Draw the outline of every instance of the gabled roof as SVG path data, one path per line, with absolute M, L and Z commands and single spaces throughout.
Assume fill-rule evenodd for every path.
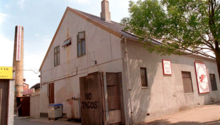
M 108 28 L 113 30 L 120 34 L 129 38 L 137 39 L 137 36 L 134 35 L 125 31 L 124 30 L 125 27 L 121 25 L 122 24 L 112 21 L 106 21 L 101 19 L 100 17 L 93 15 L 77 10 L 74 10 L 84 15 L 100 24 L 107 27 Z
M 123 26 L 119 23 L 112 21 L 106 21 L 101 19 L 101 17 L 95 16 L 78 10 L 67 7 L 67 8 L 62 18 L 60 23 L 52 40 L 46 54 L 40 68 L 40 71 L 42 67 L 48 54 L 50 49 L 59 30 L 64 18 L 65 18 L 67 11 L 73 12 L 75 14 L 86 20 L 91 23 L 108 32 L 120 38 L 123 36 L 127 37 L 125 38 L 130 38 L 136 40 L 138 40 L 138 37 L 132 34 L 125 31 L 124 30 L 125 27 Z M 152 39 L 151 38 L 151 42 L 154 44 L 162 44 L 159 41 Z
M 75 9 L 73 9 L 69 7 L 68 6 L 62 18 L 60 23 L 52 40 L 46 54 L 40 68 L 40 71 L 42 67 L 48 54 L 51 47 L 54 41 L 59 30 L 64 18 L 65 18 L 67 11 L 70 11 L 84 19 L 91 23 L 92 23 L 102 29 L 105 30 L 110 33 L 120 38 L 123 36 L 125 36 L 129 38 L 136 39 L 138 39 L 138 37 L 134 35 L 123 30 L 124 28 L 124 26 L 120 25 L 121 24 L 113 21 L 106 21 L 101 19 L 100 17 L 89 14 Z

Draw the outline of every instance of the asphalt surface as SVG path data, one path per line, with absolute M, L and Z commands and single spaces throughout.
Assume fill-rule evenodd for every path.
M 14 119 L 14 125 L 81 125 L 81 123 L 79 122 L 72 121 L 68 121 L 65 119 L 59 119 L 54 121 L 50 120 L 49 120 L 46 118 L 40 118 L 36 119 L 27 117 L 19 117 L 15 116 Z
M 215 104 L 202 106 L 188 110 L 183 111 L 173 114 L 161 117 L 155 119 L 149 120 L 145 122 L 140 123 L 137 125 L 220 125 L 220 102 L 216 103 Z M 14 125 L 81 125 L 81 123 L 80 122 L 72 121 L 68 121 L 65 119 L 59 119 L 55 121 L 51 121 L 46 118 L 41 118 L 35 119 L 27 117 L 19 117 L 15 116 L 14 120 Z

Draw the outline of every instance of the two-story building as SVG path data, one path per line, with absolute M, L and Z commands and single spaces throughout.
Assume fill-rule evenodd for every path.
M 215 60 L 210 58 L 199 55 L 186 55 L 180 56 L 176 55 L 166 56 L 160 56 L 155 53 L 149 53 L 147 50 L 148 46 L 144 47 L 143 42 L 139 42 L 136 36 L 124 31 L 124 27 L 118 23 L 111 20 L 109 9 L 109 2 L 106 0 L 102 0 L 102 11 L 100 17 L 67 7 L 65 12 L 53 38 L 42 64 L 40 68 L 41 78 L 40 110 L 41 116 L 47 116 L 47 106 L 52 103 L 63 103 L 64 113 L 76 113 L 80 114 L 82 120 L 82 124 L 88 125 L 97 124 L 135 124 L 150 119 L 203 105 L 211 103 L 216 101 L 220 101 L 220 87 L 217 68 Z M 79 99 L 80 105 L 74 108 L 69 108 L 67 100 L 73 98 Z M 154 45 L 160 44 L 157 40 L 151 40 Z

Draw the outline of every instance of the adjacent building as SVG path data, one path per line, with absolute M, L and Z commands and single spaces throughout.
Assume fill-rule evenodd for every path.
M 54 103 L 63 103 L 63 113 L 72 113 L 81 116 L 82 124 L 88 125 L 89 124 L 135 124 L 150 119 L 203 105 L 212 103 L 216 101 L 220 101 L 220 87 L 217 68 L 215 60 L 210 58 L 199 55 L 186 55 L 180 56 L 176 55 L 166 56 L 159 56 L 154 53 L 149 53 L 146 49 L 150 46 L 144 47 L 143 42 L 139 42 L 137 36 L 124 31 L 124 27 L 117 23 L 111 20 L 109 9 L 109 2 L 106 0 L 102 0 L 102 10 L 100 17 L 67 7 L 65 12 L 53 38 L 40 68 L 41 75 L 40 92 L 40 116 L 47 116 L 47 105 Z M 70 108 L 68 103 L 68 99 L 77 99 L 80 105 Z M 151 40 L 154 45 L 161 44 L 157 40 Z
M 14 72 L 12 67 L 1 67 L 0 65 L 0 125 L 14 125 L 14 96 L 15 88 L 14 90 L 15 85 L 15 81 L 14 79 L 13 72 Z

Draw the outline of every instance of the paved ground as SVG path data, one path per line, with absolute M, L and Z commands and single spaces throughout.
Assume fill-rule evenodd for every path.
M 193 109 L 187 110 L 177 113 L 170 115 L 165 116 L 155 119 L 151 120 L 141 124 L 142 125 L 220 125 L 220 102 L 218 102 L 218 103 L 210 105 L 201 106 Z
M 139 125 L 220 125 L 220 102 L 218 102 L 218 103 L 210 105 L 202 106 L 192 109 L 184 111 L 170 115 L 165 116 L 142 123 Z M 66 119 L 61 119 L 54 121 L 48 121 L 47 118 L 43 118 L 35 119 L 24 117 L 25 118 L 17 117 L 15 115 L 15 125 L 81 125 L 81 123 L 72 121 L 71 122 L 67 122 Z
M 14 125 L 81 125 L 81 124 L 80 122 L 68 121 L 70 122 L 66 121 L 66 119 L 59 119 L 55 121 L 50 121 L 46 118 L 42 118 L 36 119 L 25 117 L 19 117 L 15 116 L 15 121 Z

